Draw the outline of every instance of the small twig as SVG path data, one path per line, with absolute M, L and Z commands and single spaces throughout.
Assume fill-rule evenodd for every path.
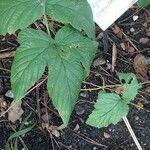
M 142 150 L 142 148 L 136 136 L 135 135 L 135 134 L 127 118 L 128 117 L 123 117 L 123 120 L 125 124 L 128 129 L 128 130 L 130 133 L 138 149 L 138 150 Z
M 72 130 L 76 136 L 77 136 L 81 139 L 85 140 L 85 141 L 94 145 L 97 145 L 98 146 L 107 148 L 107 146 L 97 142 L 90 138 L 84 135 L 85 134 L 77 133 L 76 131 Z
M 110 88 L 122 87 L 122 85 L 120 84 L 115 84 L 117 85 L 112 85 L 100 86 L 96 86 L 96 88 L 82 89 L 80 90 L 83 91 L 93 91 L 102 89 L 102 90 Z M 86 82 L 85 81 L 85 83 L 86 83 Z
M 138 53 L 140 53 L 139 49 L 137 48 L 127 35 L 122 31 L 122 34 L 127 38 L 131 45 L 135 48 Z
M 0 52 L 0 59 L 4 59 L 14 57 L 15 55 L 15 51 L 3 51 L 5 52 Z
M 20 101 L 20 100 L 30 93 L 35 89 L 43 84 L 48 78 L 48 75 L 47 77 L 43 79 L 43 80 L 33 87 L 23 96 L 18 100 L 13 103 L 12 104 L 7 110 L 0 115 L 0 118 L 4 116 L 2 115 L 4 115 L 13 107 L 14 107 L 15 104 L 16 106 L 16 102 Z
M 45 111 L 46 116 L 46 120 L 44 120 L 46 125 L 47 125 L 47 131 L 49 127 L 49 117 L 47 108 L 48 106 L 47 107 L 48 97 L 48 93 L 44 91 L 44 102 L 46 113 Z

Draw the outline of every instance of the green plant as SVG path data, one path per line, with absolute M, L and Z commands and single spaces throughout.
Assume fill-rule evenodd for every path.
M 79 93 L 82 81 L 89 75 L 90 66 L 96 52 L 98 44 L 95 40 L 95 26 L 93 20 L 92 11 L 87 1 L 88 0 L 1 0 L 0 5 L 0 34 L 5 35 L 6 33 L 13 34 L 16 30 L 21 29 L 18 36 L 18 41 L 20 45 L 17 49 L 16 52 L 11 71 L 11 84 L 15 102 L 19 101 L 32 86 L 40 79 L 44 72 L 47 65 L 48 67 L 48 80 L 47 87 L 49 95 L 52 99 L 53 104 L 58 111 L 63 121 L 63 127 L 67 126 L 71 113 L 73 109 Z M 53 30 L 53 23 L 50 22 L 49 18 L 55 21 L 63 23 L 65 25 L 56 33 L 54 38 L 52 38 L 50 30 L 54 31 Z M 39 19 L 45 26 L 47 30 L 47 33 L 41 30 L 32 29 L 27 27 L 33 23 Z M 149 1 L 140 0 L 145 4 Z
M 119 94 L 115 93 L 108 93 L 104 91 L 100 91 L 98 97 L 97 101 L 95 104 L 95 108 L 88 118 L 86 123 L 92 126 L 100 128 L 102 127 L 106 127 L 111 124 L 115 124 L 117 123 L 124 117 L 128 114 L 129 109 L 129 105 L 132 100 L 134 100 L 134 99 L 138 92 L 138 89 L 142 87 L 141 86 L 138 82 L 135 75 L 132 73 L 126 73 L 128 74 L 122 73 L 118 73 L 118 76 L 121 82 L 122 86 L 121 85 Z
M 13 130 L 16 132 L 12 134 L 11 135 L 8 139 L 5 146 L 5 150 L 18 150 L 18 138 L 21 139 L 20 137 L 25 135 L 25 134 L 29 132 L 34 128 L 36 124 L 35 120 L 32 120 L 31 123 L 32 121 L 32 126 L 28 127 L 25 126 L 25 122 L 26 124 L 28 120 L 29 121 L 30 116 L 31 118 L 31 112 L 22 122 L 20 126 L 18 131 Z M 34 124 L 33 122 L 34 121 Z
M 138 5 L 141 6 L 148 6 L 150 4 L 150 0 L 138 0 Z
M 41 77 L 44 72 L 46 66 L 48 66 L 48 80 L 47 87 L 49 95 L 52 99 L 54 105 L 58 111 L 63 121 L 63 127 L 67 126 L 70 116 L 80 91 L 80 87 L 82 82 L 87 76 L 89 74 L 90 66 L 96 52 L 98 44 L 94 41 L 95 35 L 95 26 L 93 21 L 92 12 L 90 7 L 86 0 L 18 0 L 1 0 L 0 5 L 0 34 L 5 35 L 6 33 L 13 34 L 17 29 L 22 29 L 19 33 L 18 37 L 18 41 L 20 45 L 17 49 L 16 52 L 11 71 L 11 81 L 12 89 L 14 96 L 14 101 L 17 102 L 24 96 L 28 89 L 32 87 Z M 56 34 L 54 39 L 50 34 L 49 27 L 52 23 L 47 18 L 63 23 L 64 25 Z M 27 27 L 31 24 L 37 20 L 41 20 L 46 27 L 47 33 L 41 30 L 32 29 Z

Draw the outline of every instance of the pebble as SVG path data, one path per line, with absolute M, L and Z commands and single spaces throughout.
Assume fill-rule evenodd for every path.
M 80 96 L 86 98 L 87 96 L 87 94 L 85 93 L 80 93 Z
M 130 28 L 130 32 L 133 32 L 131 33 L 135 32 L 135 29 L 134 28 Z
M 79 115 L 85 114 L 83 113 L 85 112 L 84 108 L 78 105 L 75 107 L 76 114 L 77 113 Z
M 80 127 L 79 128 L 79 124 L 76 124 L 75 129 L 74 127 L 74 131 L 78 131 Z
M 97 148 L 95 147 L 93 147 L 93 150 L 97 150 Z
M 136 115 L 135 120 L 138 121 L 139 119 L 138 115 L 137 117 Z
M 8 90 L 5 94 L 5 96 L 9 98 L 13 98 L 14 97 L 13 94 L 11 90 Z
M 136 21 L 139 17 L 136 15 L 133 16 L 133 21 Z
M 109 134 L 105 132 L 104 131 L 104 136 L 106 139 L 110 138 L 110 134 Z

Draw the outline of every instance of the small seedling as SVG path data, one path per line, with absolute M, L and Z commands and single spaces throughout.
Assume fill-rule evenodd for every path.
M 138 92 L 138 91 L 141 87 L 141 86 L 138 82 L 135 75 L 132 73 L 126 73 L 128 74 L 122 73 L 118 73 L 118 76 L 121 82 L 122 86 L 119 93 L 108 93 L 104 91 L 100 91 L 98 97 L 97 101 L 95 104 L 95 108 L 88 118 L 86 123 L 89 125 L 100 128 L 102 127 L 106 127 L 111 124 L 115 124 L 119 122 L 123 117 L 126 117 L 129 111 L 129 107 L 130 103 L 136 96 Z

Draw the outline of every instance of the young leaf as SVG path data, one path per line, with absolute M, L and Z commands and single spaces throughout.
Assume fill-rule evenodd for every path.
M 0 3 L 0 34 L 4 35 L 7 33 L 13 33 L 18 29 L 22 29 L 26 27 L 38 19 L 40 19 L 44 13 L 45 6 L 44 2 L 36 0 L 1 0 Z
M 150 4 L 150 0 L 138 0 L 138 5 L 141 6 L 148 6 Z
M 141 87 L 141 86 L 138 82 L 137 78 L 136 78 L 135 74 L 131 73 L 125 73 L 127 74 L 123 73 L 118 73 L 118 75 L 119 79 L 123 82 L 124 81 L 123 85 L 123 89 L 124 89 L 122 98 L 128 103 L 130 103 L 131 100 L 134 100 L 135 96 L 137 95 L 138 91 Z
M 32 85 L 40 78 L 44 71 L 45 66 L 48 65 L 49 70 L 48 89 L 49 94 L 52 98 L 53 104 L 57 108 L 64 123 L 64 126 L 67 126 L 68 121 L 78 96 L 80 88 L 82 81 L 87 75 L 89 71 L 90 65 L 95 54 L 97 47 L 97 43 L 83 36 L 78 31 L 74 29 L 69 26 L 65 26 L 57 33 L 54 40 L 50 38 L 47 34 L 42 31 L 32 30 L 34 29 L 28 29 L 21 31 L 19 35 L 19 39 L 20 47 L 18 48 L 12 68 L 12 77 L 11 75 L 12 88 L 14 95 L 14 100 L 19 100 Z
M 88 36 L 94 38 L 95 36 L 95 28 L 92 13 L 92 11 L 87 1 L 88 0 L 49 0 L 48 2 L 47 0 L 47 5 L 46 10 L 47 14 L 53 19 L 60 22 L 64 23 L 68 23 L 72 25 L 75 28 L 81 31 L 82 29 L 86 32 Z
M 120 98 L 120 96 L 114 93 L 110 93 L 100 92 L 96 103 L 95 105 L 95 109 L 93 111 L 90 115 L 86 123 L 92 126 L 100 128 L 102 127 L 106 127 L 112 123 L 113 124 L 115 124 L 120 121 L 122 117 L 126 116 L 128 114 L 129 108 L 127 104 Z

